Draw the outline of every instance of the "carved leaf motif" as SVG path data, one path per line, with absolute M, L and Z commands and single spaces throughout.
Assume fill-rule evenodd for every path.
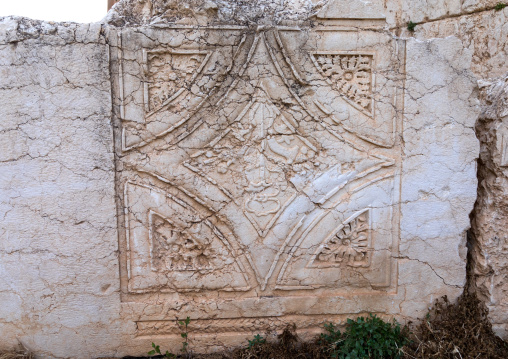
M 179 90 L 183 88 L 187 88 L 193 81 L 206 57 L 206 53 L 175 53 L 169 52 L 156 51 L 147 53 L 147 77 L 148 87 L 149 109 L 153 110 L 161 106 Z
M 210 248 L 210 244 L 205 238 L 201 238 L 201 224 L 195 225 L 186 230 L 178 229 L 160 216 L 153 215 L 152 224 L 152 230 L 154 243 L 153 245 L 154 265 L 156 269 L 164 271 L 188 271 L 207 270 L 212 269 L 211 260 L 215 255 L 214 251 Z

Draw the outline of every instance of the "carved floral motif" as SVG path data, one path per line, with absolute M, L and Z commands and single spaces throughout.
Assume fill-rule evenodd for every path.
M 128 83 L 136 69 L 131 59 L 143 52 L 144 76 L 137 76 L 138 82 L 122 87 L 128 95 L 123 103 L 126 113 L 122 136 L 122 149 L 140 176 L 139 182 L 160 188 L 160 198 L 143 192 L 142 202 L 131 200 L 128 205 L 135 208 L 126 234 L 130 248 L 132 266 L 136 271 L 129 283 L 134 290 L 147 291 L 213 290 L 245 291 L 258 285 L 259 291 L 329 288 L 357 287 L 372 279 L 372 283 L 385 287 L 388 268 L 366 280 L 336 268 L 370 267 L 371 256 L 381 262 L 371 242 L 368 210 L 338 227 L 336 217 L 359 206 L 367 206 L 375 188 L 380 187 L 383 199 L 376 198 L 376 206 L 391 205 L 390 188 L 396 162 L 391 157 L 391 147 L 383 147 L 370 140 L 363 129 L 375 128 L 381 137 L 388 133 L 375 124 L 373 97 L 375 47 L 364 47 L 367 54 L 339 52 L 335 49 L 305 47 L 295 52 L 287 52 L 286 42 L 300 41 L 293 34 L 261 29 L 254 34 L 241 34 L 217 45 L 187 43 L 173 46 L 169 38 L 152 48 L 130 50 L 122 66 Z M 178 198 L 164 207 L 164 191 Z M 146 210 L 162 213 L 146 224 Z M 193 214 L 176 216 L 184 208 Z M 390 116 L 382 112 L 379 123 Z M 377 244 L 378 222 L 375 227 Z
M 346 97 L 348 100 L 371 116 L 373 111 L 372 96 L 372 70 L 373 56 L 360 54 L 356 55 L 344 54 L 314 54 L 314 62 L 320 71 L 331 83 L 334 88 Z
M 369 228 L 368 211 L 365 211 L 352 220 L 345 224 L 324 246 L 315 259 L 315 264 L 321 266 L 334 265 L 342 263 L 346 265 L 355 267 L 368 265 L 369 245 Z
M 147 93 L 148 97 L 147 110 L 151 111 L 160 107 L 177 93 L 177 91 L 188 87 L 194 80 L 201 70 L 207 57 L 207 53 L 198 51 L 178 51 L 180 52 L 160 50 L 161 51 L 151 51 L 146 53 L 146 73 Z
M 158 215 L 152 213 L 152 224 L 153 258 L 154 266 L 157 270 L 178 271 L 188 271 L 207 270 L 212 269 L 211 258 L 214 257 L 214 252 L 211 248 L 206 238 L 201 238 L 201 224 L 197 224 L 186 230 L 177 229 L 175 226 L 165 219 Z

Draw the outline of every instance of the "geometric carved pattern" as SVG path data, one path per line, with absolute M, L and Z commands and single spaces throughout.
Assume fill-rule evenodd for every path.
M 347 315 L 289 315 L 291 316 L 275 317 L 235 318 L 205 319 L 200 319 L 192 320 L 189 326 L 189 330 L 195 333 L 206 334 L 231 333 L 236 333 L 270 332 L 283 330 L 289 324 L 298 322 L 300 329 L 319 329 L 325 324 L 333 321 L 335 323 L 345 323 L 347 319 Z M 136 335 L 139 337 L 143 336 L 180 335 L 181 331 L 176 320 L 165 320 L 163 321 L 154 320 L 150 321 L 138 321 L 136 324 L 137 328 Z
M 383 83 L 388 51 L 377 52 L 375 42 L 356 52 L 353 43 L 321 45 L 284 46 L 302 41 L 295 32 L 261 29 L 254 34 L 231 30 L 231 37 L 199 35 L 195 43 L 174 41 L 187 30 L 168 29 L 144 38 L 122 51 L 121 71 L 127 82 L 118 86 L 125 91 L 121 103 L 125 113 L 122 137 L 122 151 L 137 149 L 120 158 L 124 165 L 119 182 L 127 183 L 125 197 L 128 288 L 130 293 L 203 293 L 204 297 L 215 296 L 214 292 L 234 292 L 243 299 L 273 295 L 274 290 L 297 291 L 296 296 L 304 295 L 303 290 L 318 290 L 324 293 L 354 293 L 358 291 L 382 291 L 393 284 L 390 247 L 393 240 L 391 208 L 398 195 L 396 184 L 397 149 L 382 144 L 393 134 L 394 116 L 382 106 L 395 108 L 396 87 L 389 83 L 374 107 L 374 92 L 378 96 L 376 82 Z M 215 331 L 227 324 L 218 319 Z M 337 37 L 350 38 L 348 34 L 336 33 Z M 247 319 L 236 324 L 243 326 L 251 322 Z
M 344 265 L 352 267 L 369 267 L 370 251 L 369 247 L 370 235 L 369 210 L 366 210 L 356 215 L 341 226 L 341 228 L 325 243 L 314 258 L 312 266 L 325 268 Z
M 296 174 L 305 173 L 309 178 L 316 172 L 326 170 L 328 165 L 321 152 L 295 128 L 297 124 L 291 121 L 269 100 L 264 91 L 260 91 L 256 99 L 248 104 L 242 113 L 229 128 L 216 138 L 202 150 L 192 155 L 192 160 L 184 164 L 190 169 L 215 183 L 220 183 L 224 193 L 233 200 L 245 193 L 242 205 L 244 213 L 262 238 L 266 235 L 288 203 L 294 198 L 294 191 L 288 182 L 286 173 L 291 172 Z M 238 177 L 243 186 L 231 182 L 230 177 Z
M 314 64 L 331 85 L 336 90 L 342 94 L 348 102 L 366 114 L 372 117 L 373 111 L 372 82 L 372 74 L 373 56 L 362 54 L 355 55 L 347 54 L 337 54 L 315 53 L 312 56 Z

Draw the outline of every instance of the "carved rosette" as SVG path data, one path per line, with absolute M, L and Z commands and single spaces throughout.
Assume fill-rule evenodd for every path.
M 343 95 L 345 99 L 354 106 L 370 116 L 373 116 L 373 101 L 372 86 L 373 78 L 372 74 L 373 56 L 368 54 L 341 54 L 319 53 L 315 53 L 311 55 L 316 66 L 322 74 L 329 82 L 333 88 Z
M 144 55 L 145 69 L 145 85 L 146 89 L 145 98 L 145 109 L 149 112 L 156 110 L 166 104 L 181 90 L 189 87 L 200 73 L 209 57 L 209 54 L 205 51 L 194 51 L 157 50 L 153 51 L 145 51 Z
M 152 260 L 155 270 L 164 271 L 192 271 L 213 270 L 212 260 L 216 255 L 214 249 L 210 247 L 211 241 L 207 239 L 201 223 L 193 225 L 190 229 L 179 229 L 168 220 L 159 215 L 152 213 L 151 218 L 152 228 Z
M 369 254 L 371 250 L 370 245 L 370 234 L 369 211 L 364 211 L 346 223 L 325 243 L 316 256 L 314 262 L 314 266 L 325 267 L 330 267 L 344 265 L 354 267 L 365 267 L 369 265 Z

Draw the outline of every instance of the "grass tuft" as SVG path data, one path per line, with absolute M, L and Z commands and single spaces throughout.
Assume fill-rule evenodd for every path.
M 508 4 L 503 3 L 498 3 L 494 8 L 496 11 L 500 11 L 504 9 L 504 8 L 508 6 Z
M 412 32 L 416 31 L 415 30 L 415 28 L 417 24 L 411 21 L 410 20 L 407 24 L 407 29 Z

